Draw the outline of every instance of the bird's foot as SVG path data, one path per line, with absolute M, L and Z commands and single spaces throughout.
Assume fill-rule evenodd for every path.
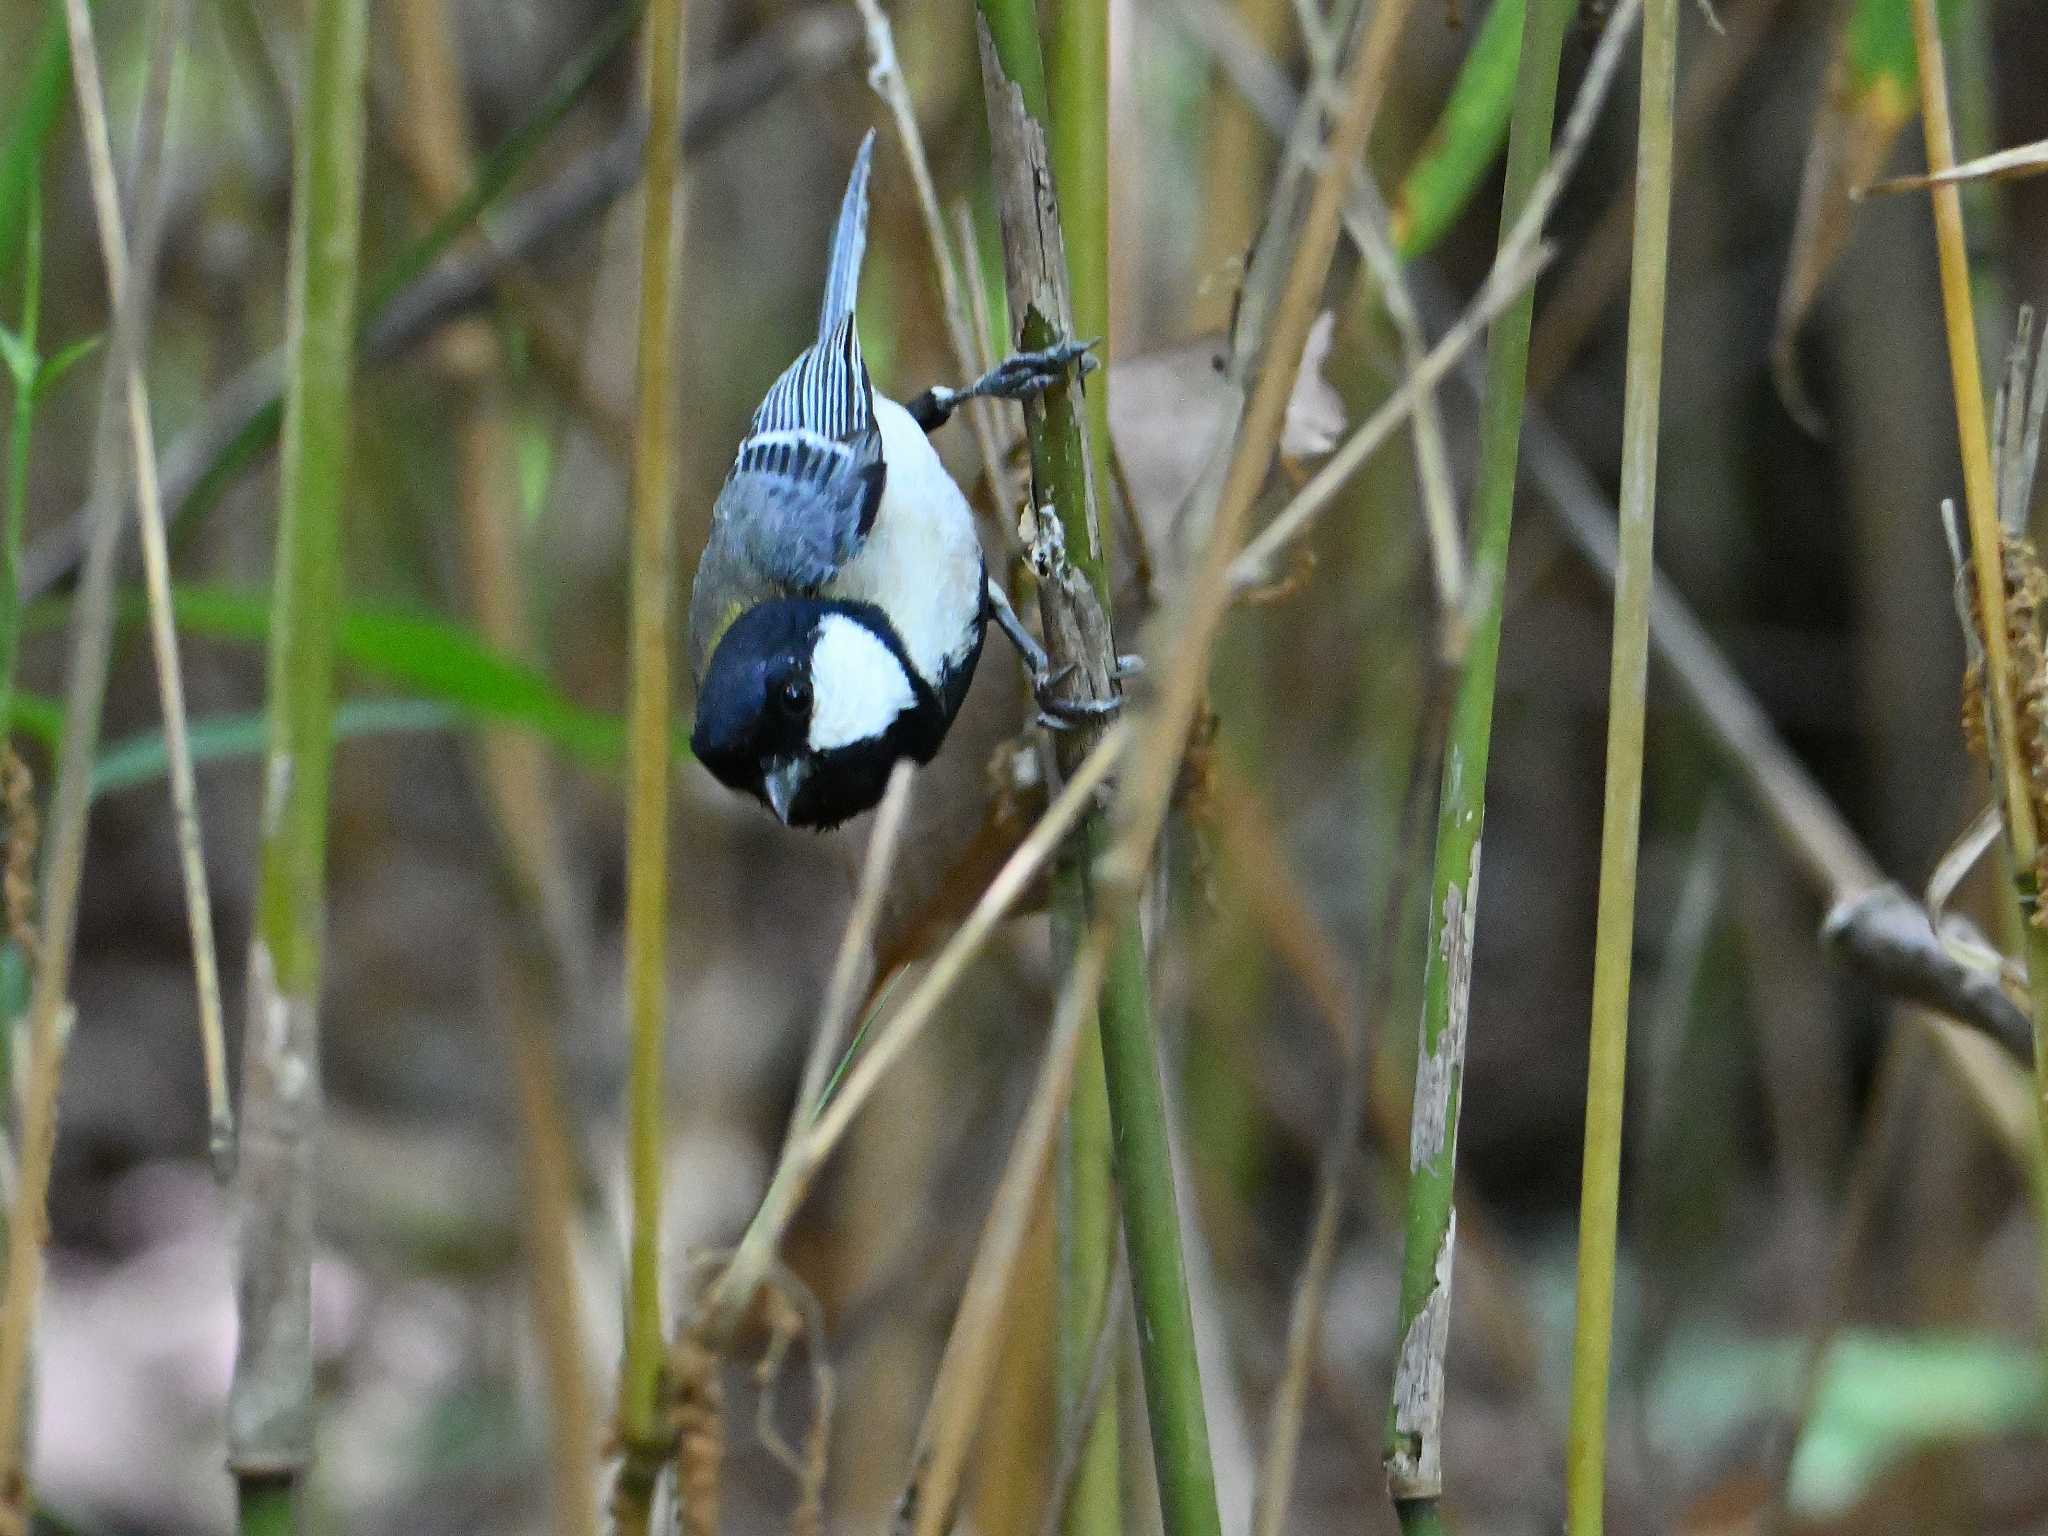
M 961 394 L 961 399 L 985 396 L 1021 401 L 1035 397 L 1064 376 L 1077 361 L 1084 375 L 1100 364 L 1091 354 L 1095 341 L 1070 340 L 1043 349 L 1013 353 Z
M 1032 399 L 1058 380 L 1077 362 L 1084 375 L 1100 364 L 1090 351 L 1097 342 L 1067 341 L 1044 349 L 1014 353 L 971 385 L 958 389 L 936 384 L 906 404 L 907 411 L 928 435 L 943 426 L 963 403 L 976 398 L 1000 398 L 1021 401 Z
M 1049 730 L 1064 731 L 1099 722 L 1120 713 L 1123 701 L 1120 696 L 1101 699 L 1074 699 L 1058 696 L 1056 691 L 1076 669 L 1071 663 L 1054 670 L 1040 670 L 1032 679 L 1033 698 L 1038 707 L 1037 724 Z M 1124 662 L 1133 658 L 1118 658 L 1117 679 L 1124 675 L 1121 669 Z

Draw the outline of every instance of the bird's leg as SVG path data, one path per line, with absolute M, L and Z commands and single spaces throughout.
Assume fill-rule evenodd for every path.
M 995 622 L 1018 651 L 1030 675 L 1031 689 L 1040 711 L 1039 722 L 1051 729 L 1066 729 L 1083 722 L 1115 714 L 1121 709 L 1121 699 L 1071 700 L 1055 696 L 1054 690 L 1073 672 L 1073 663 L 1054 670 L 1048 655 L 1024 625 L 1001 585 L 992 577 L 985 577 L 988 610 Z M 1118 678 L 1134 674 L 1138 657 L 1119 657 L 1116 672 Z
M 1014 353 L 973 384 L 958 390 L 935 385 L 909 402 L 906 408 L 928 435 L 944 425 L 961 404 L 976 397 L 1001 398 L 1021 401 L 1035 396 L 1063 376 L 1068 368 L 1078 362 L 1083 374 L 1098 365 L 1090 353 L 1095 342 L 1068 341 L 1040 350 Z

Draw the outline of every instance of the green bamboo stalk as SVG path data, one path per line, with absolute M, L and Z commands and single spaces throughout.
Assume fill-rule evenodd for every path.
M 1069 294 L 1076 333 L 1098 341 L 1098 357 L 1107 364 L 1109 330 L 1108 13 L 1106 0 L 1061 0 L 1052 13 L 1050 149 L 1066 247 Z M 1097 1339 L 1107 1313 L 1117 1240 L 1111 1126 L 1099 1020 L 1084 1022 L 1067 1120 L 1059 1182 L 1060 1321 L 1055 1353 L 1059 1444 L 1068 1444 L 1087 1395 Z M 1112 1386 L 1099 1394 L 1067 1502 L 1064 1525 L 1067 1536 L 1114 1536 L 1122 1529 L 1117 1393 Z M 1072 966 L 1093 908 L 1089 872 L 1100 835 L 1099 816 L 1091 816 L 1064 850 L 1053 879 L 1057 943 L 1063 969 Z M 1058 501 L 1067 547 L 1108 615 L 1107 542 L 1110 521 L 1093 516 L 1085 488 Z M 1084 391 L 1089 480 L 1095 488 L 1108 486 L 1107 372 L 1104 368 Z M 1066 425 L 1055 417 L 1047 428 L 1056 432 Z
M 1195 1336 L 1186 1283 L 1162 1082 L 1152 1023 L 1144 952 L 1135 918 L 1127 918 L 1118 926 L 1101 1001 L 1102 1039 L 1114 1142 L 1117 1185 L 1121 1200 L 1163 1526 L 1166 1536 L 1220 1536 L 1220 1525 Z
M 675 222 L 686 0 L 655 0 L 646 17 L 648 132 L 645 149 L 636 418 L 632 477 L 631 666 L 629 721 L 626 938 L 626 1008 L 629 1036 L 628 1151 L 632 1222 L 624 1348 L 616 1431 L 622 1457 L 612 1503 L 615 1531 L 631 1536 L 650 1530 L 655 1487 L 670 1446 L 659 1399 L 664 1346 L 660 1283 L 667 938 L 671 615 L 677 390 L 673 371 L 674 299 L 679 253 Z
M 1478 875 L 1505 578 L 1524 398 L 1533 298 L 1526 290 L 1499 316 L 1489 335 L 1479 477 L 1474 496 L 1475 543 L 1469 589 L 1470 645 L 1454 697 L 1445 754 L 1429 915 L 1398 1335 L 1400 1343 L 1385 1455 L 1389 1487 L 1407 1536 L 1440 1529 L 1441 1435 L 1454 1237 L 1453 1185 L 1468 1014 Z M 1504 238 L 1520 216 L 1548 159 L 1563 38 L 1576 8 L 1575 0 L 1532 0 L 1526 21 L 1510 125 L 1501 228 Z
M 1095 357 L 1101 364 L 1084 389 L 1090 469 L 1096 487 L 1109 486 L 1108 365 L 1114 356 L 1110 299 L 1111 230 L 1109 161 L 1108 0 L 1060 0 L 1053 11 L 1054 54 L 1051 69 L 1050 149 L 1066 247 L 1072 320 L 1078 336 L 1096 342 Z M 1105 572 L 1110 548 L 1108 518 L 1097 546 L 1078 562 L 1102 601 L 1108 602 Z
M 320 984 L 336 642 L 342 586 L 341 518 L 348 482 L 363 173 L 366 0 L 313 0 L 307 9 L 302 101 L 295 150 L 279 520 L 267 682 L 269 727 L 255 932 L 250 949 L 243 1071 L 244 1131 L 234 1193 L 240 1224 L 240 1338 L 228 1412 L 229 1465 L 237 1480 L 242 1531 L 289 1532 L 297 1524 L 296 1497 L 314 1448 L 310 1298 L 313 1154 L 319 1107 L 317 1008 Z
M 1091 885 L 1095 852 L 1106 845 L 1108 830 L 1098 813 L 1085 821 L 1070 846 L 1082 877 L 1063 896 L 1090 930 L 1105 919 L 1114 923 L 1098 1013 L 1117 1190 L 1121 1200 L 1163 1524 L 1168 1536 L 1217 1536 L 1220 1530 L 1199 1371 L 1183 1267 L 1164 1102 L 1151 1018 L 1145 956 L 1134 908 L 1098 913 Z M 1034 7 L 1029 0 L 980 0 L 984 22 L 983 72 L 1005 222 L 1005 249 L 1012 315 L 1024 347 L 1041 347 L 1073 333 L 1075 308 L 1062 236 L 1043 217 L 1044 198 L 1033 189 L 1017 207 L 1019 161 L 1044 152 L 1047 97 Z M 1041 582 L 1041 604 L 1054 663 L 1077 662 L 1094 690 L 1107 691 L 1114 660 L 1108 627 L 1103 530 L 1091 468 L 1088 428 L 1077 379 L 1056 384 L 1025 410 L 1033 473 L 1033 505 L 1056 508 L 1069 557 L 1085 576 L 1099 614 L 1095 629 L 1074 622 L 1075 593 L 1056 576 Z M 1067 131 L 1092 159 L 1106 163 L 1106 83 L 1077 82 L 1076 76 L 1104 66 L 1086 50 L 1106 50 L 1106 29 L 1084 9 L 1072 21 L 1080 35 L 1064 56 L 1063 99 L 1087 120 Z M 1106 174 L 1089 171 L 1083 181 L 1106 205 L 1089 211 L 1082 226 L 1106 247 L 1094 272 L 1100 316 L 1107 320 Z M 1084 742 L 1060 742 L 1063 772 Z M 1085 634 L 1095 651 L 1076 655 L 1071 648 Z M 1072 1344 L 1077 1354 L 1090 1348 L 1093 1329 Z
M 1100 1019 L 1085 1020 L 1078 1048 L 1057 1185 L 1060 1298 L 1055 1356 L 1058 1444 L 1068 1444 L 1086 1400 L 1098 1336 L 1111 1299 L 1110 1284 L 1117 1242 L 1112 1133 Z M 1121 1529 L 1120 1458 L 1116 1390 L 1101 1391 L 1069 1492 L 1063 1528 L 1068 1536 L 1115 1536 Z M 1063 970 L 1070 965 L 1087 932 L 1092 905 L 1088 866 L 1100 842 L 1100 812 L 1091 816 L 1064 849 L 1053 876 L 1055 943 Z
M 1567 1521 L 1571 1536 L 1598 1536 L 1603 1527 L 1605 1439 L 1613 1317 L 1620 1166 L 1642 784 L 1655 500 L 1669 242 L 1678 15 L 1677 0 L 1646 0 L 1643 19 L 1640 114 L 1619 513 L 1619 562 L 1615 589 L 1606 778 L 1591 1025 L 1567 1475 Z

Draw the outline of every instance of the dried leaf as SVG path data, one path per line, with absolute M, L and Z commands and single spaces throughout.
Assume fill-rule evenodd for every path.
M 1348 422 L 1341 397 L 1323 376 L 1323 367 L 1334 343 L 1335 312 L 1325 310 L 1314 322 L 1307 337 L 1300 366 L 1286 410 L 1281 443 L 1281 456 L 1295 461 L 1326 456 L 1335 449 Z
M 1798 335 L 1847 244 L 1855 217 L 1855 194 L 1881 171 L 1901 130 L 1915 116 L 1915 74 L 1910 42 L 1909 10 L 1905 0 L 1860 0 L 1841 22 L 1824 93 L 1816 115 L 1805 164 L 1786 279 L 1781 293 L 1772 345 L 1773 378 L 1787 409 L 1806 431 L 1822 436 L 1825 427 L 1799 376 L 1796 350 Z

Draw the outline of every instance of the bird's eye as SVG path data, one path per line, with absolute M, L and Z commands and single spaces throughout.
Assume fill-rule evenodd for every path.
M 810 685 L 807 680 L 799 676 L 790 676 L 782 680 L 777 687 L 776 696 L 779 704 L 784 712 L 791 716 L 801 715 L 809 706 L 811 695 Z

